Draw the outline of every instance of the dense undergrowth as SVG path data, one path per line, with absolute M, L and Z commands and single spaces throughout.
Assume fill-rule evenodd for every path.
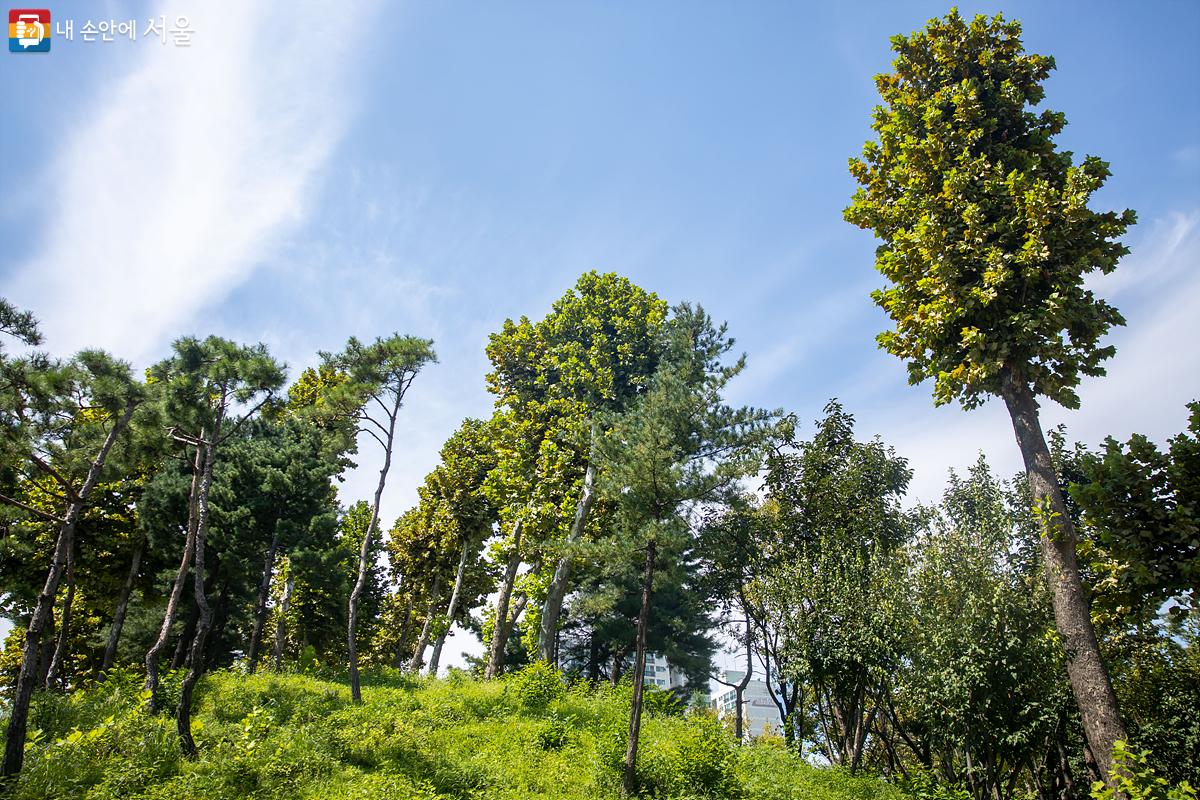
M 140 676 L 119 672 L 104 682 L 66 696 L 45 695 L 35 704 L 25 768 L 11 796 L 25 800 L 59 798 L 173 800 L 244 800 L 250 798 L 320 798 L 358 800 L 587 798 L 618 798 L 629 705 L 629 687 L 565 688 L 553 673 L 534 668 L 502 682 L 479 682 L 461 675 L 437 681 L 386 673 L 370 676 L 364 687 L 364 705 L 354 706 L 344 683 L 302 675 L 215 673 L 203 679 L 198 692 L 193 731 L 201 753 L 194 762 L 181 758 L 171 715 L 148 715 L 143 708 Z M 887 783 L 808 765 L 775 743 L 737 747 L 728 732 L 706 715 L 681 715 L 664 694 L 656 694 L 644 723 L 638 767 L 644 795 L 663 798 L 737 798 L 745 800 L 898 800 L 900 793 Z

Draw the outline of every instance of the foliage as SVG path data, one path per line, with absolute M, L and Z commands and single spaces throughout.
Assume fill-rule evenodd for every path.
M 122 671 L 69 696 L 40 695 L 35 702 L 34 725 L 40 731 L 29 749 L 27 766 L 12 789 L 12 800 L 260 800 L 357 798 L 443 800 L 615 800 L 619 771 L 605 760 L 614 730 L 618 735 L 629 708 L 629 687 L 565 687 L 551 671 L 540 669 L 538 681 L 552 677 L 560 691 L 542 707 L 526 708 L 508 682 L 414 679 L 386 672 L 364 674 L 365 706 L 352 705 L 347 685 L 299 675 L 209 673 L 199 684 L 194 727 L 200 754 L 195 761 L 180 759 L 171 722 L 143 711 L 138 674 Z M 711 717 L 648 717 L 643 730 L 644 754 L 638 767 L 650 797 L 773 800 L 802 796 L 825 800 L 901 800 L 898 791 L 874 779 L 852 779 L 839 772 L 816 769 L 770 744 L 741 747 Z
M 1083 455 L 1080 481 L 1071 486 L 1071 495 L 1081 508 L 1085 529 L 1080 551 L 1096 575 L 1091 588 L 1095 610 L 1109 617 L 1135 617 L 1172 599 L 1175 614 L 1200 609 L 1197 587 L 1200 583 L 1200 402 L 1189 403 L 1189 430 L 1172 438 L 1165 453 L 1145 436 L 1136 433 L 1125 445 L 1108 437 L 1101 453 Z
M 1102 363 L 1115 349 L 1097 343 L 1112 326 L 1124 324 L 1120 314 L 1083 285 L 1092 271 L 1108 274 L 1128 249 L 1116 241 L 1135 220 L 1133 211 L 1096 213 L 1086 204 L 1110 175 L 1108 164 L 1091 155 L 1075 165 L 1071 152 L 1057 150 L 1053 140 L 1067 125 L 1063 113 L 1031 110 L 1044 98 L 1043 84 L 1055 66 L 1053 58 L 1024 52 L 1019 22 L 978 16 L 968 23 L 954 10 L 911 35 L 893 37 L 894 71 L 875 78 L 883 103 L 874 110 L 872 126 L 879 139 L 865 143 L 861 158 L 850 160 L 850 170 L 859 185 L 845 219 L 876 234 L 882 243 L 876 251 L 876 266 L 891 284 L 872 295 L 897 325 L 877 338 L 883 349 L 907 361 L 911 384 L 934 378 L 937 404 L 959 399 L 968 409 L 999 393 L 1002 368 L 1018 369 L 1035 391 L 1071 408 L 1079 405 L 1075 389 L 1081 376 L 1103 375 Z
M 1115 782 L 1111 785 L 1099 780 L 1092 785 L 1091 797 L 1095 800 L 1115 800 L 1120 797 L 1129 800 L 1195 800 L 1198 792 L 1186 780 L 1172 787 L 1166 779 L 1158 776 L 1148 764 L 1148 752 L 1131 750 L 1122 742 L 1118 742 L 1114 754 Z

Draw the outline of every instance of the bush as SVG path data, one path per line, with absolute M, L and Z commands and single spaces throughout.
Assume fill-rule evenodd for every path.
M 1196 800 L 1196 789 L 1185 780 L 1171 787 L 1166 779 L 1158 776 L 1149 764 L 1150 752 L 1129 750 L 1125 742 L 1118 741 L 1114 750 L 1114 770 L 1116 774 L 1116 786 L 1111 787 L 1103 782 L 1094 783 L 1091 790 L 1092 800 L 1115 800 L 1119 797 L 1125 800 Z
M 545 709 L 553 702 L 566 697 L 566 687 L 561 673 L 546 661 L 535 661 L 512 675 L 508 680 L 508 686 L 516 697 L 519 705 L 522 709 L 539 711 Z

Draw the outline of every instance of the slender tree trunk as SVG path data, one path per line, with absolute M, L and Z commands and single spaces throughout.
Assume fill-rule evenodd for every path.
M 360 552 L 356 580 L 348 604 L 348 625 L 347 636 L 349 671 L 351 687 L 352 702 L 357 704 L 362 702 L 360 681 L 357 658 L 356 639 L 359 605 L 366 586 L 372 538 L 379 521 L 381 501 L 391 463 L 396 419 L 405 392 L 400 388 L 395 394 L 394 402 L 388 418 L 389 422 L 384 450 L 384 461 L 380 471 L 372 508 L 372 516 L 363 540 Z
M 643 696 L 646 655 L 646 640 L 656 552 L 656 542 L 652 537 L 646 549 L 641 601 L 637 627 L 633 690 L 630 717 L 628 745 L 625 757 L 622 789 L 625 797 L 633 797 L 637 788 L 636 763 Z
M 133 587 L 138 575 L 146 541 L 143 535 L 139 540 L 133 555 L 129 572 L 120 592 L 109 633 L 101 666 L 101 672 L 106 673 L 111 669 L 115 661 L 117 650 Z
M 199 610 L 192 604 L 187 613 L 187 617 L 182 630 L 177 638 L 173 656 L 169 664 L 169 670 L 176 671 L 183 667 L 186 663 L 189 647 L 195 632 L 199 614 Z M 194 597 L 194 584 L 192 593 Z
M 1128 740 L 1106 666 L 1102 659 L 1083 590 L 1076 559 L 1076 534 L 1070 514 L 1065 505 L 1038 416 L 1036 401 L 1027 383 L 1008 369 L 1004 370 L 1002 390 L 1026 468 L 1030 488 L 1042 530 L 1040 541 L 1046 576 L 1051 591 L 1056 625 L 1065 651 L 1069 678 L 1080 711 L 1087 740 L 1104 780 L 1111 782 L 1113 775 L 1113 753 L 1116 742 Z
M 1 777 L 8 778 L 17 774 L 22 768 L 29 706 L 36 681 L 43 633 L 52 617 L 53 607 L 60 581 L 73 546 L 75 529 L 89 496 L 98 481 L 109 452 L 119 435 L 128 425 L 135 407 L 133 403 L 128 403 L 122 415 L 114 424 L 89 468 L 85 481 L 68 508 L 61 524 L 46 579 L 27 628 L 21 668 L 13 695 L 9 715 L 4 763 Z
M 176 718 L 183 754 L 190 758 L 196 756 L 196 747 L 191 732 L 190 717 L 192 697 L 195 686 L 205 669 L 204 649 L 212 621 L 212 610 L 207 600 L 205 585 L 205 547 L 209 516 L 209 497 L 213 476 L 217 446 L 220 439 L 226 397 L 223 392 L 220 402 L 222 410 L 215 421 L 212 439 L 208 444 L 201 483 L 197 495 L 196 528 L 193 562 L 194 573 L 193 582 L 196 607 L 199 613 L 197 624 L 188 659 L 189 669 L 182 683 Z
M 494 630 L 490 645 L 488 662 L 485 671 L 485 679 L 493 679 L 503 672 L 505 649 L 510 630 L 507 624 L 509 603 L 521 561 L 520 547 L 523 525 L 523 518 L 518 518 L 514 524 L 512 548 L 498 595 Z
M 744 735 L 744 723 L 743 700 L 745 691 L 749 684 L 753 673 L 753 654 L 750 617 L 746 613 L 745 624 L 746 646 L 746 671 L 742 678 L 735 687 L 737 707 L 735 718 L 735 735 L 740 745 L 743 741 Z
M 426 616 L 421 633 L 415 647 L 409 666 L 409 672 L 419 673 L 422 663 L 425 650 L 428 644 L 440 601 L 441 590 L 440 575 L 435 577 L 431 592 L 431 597 L 429 602 Z
M 274 567 L 279 537 L 277 525 L 265 556 L 264 565 L 256 608 L 255 619 L 248 648 L 247 662 L 247 671 L 252 674 L 256 669 L 262 638 L 267 616 L 267 607 L 270 591 L 271 582 L 274 574 Z
M 413 602 L 412 594 L 409 592 L 406 598 L 405 608 L 400 627 L 400 632 L 397 638 L 396 650 L 394 660 L 394 665 L 396 669 L 403 669 L 407 661 L 407 645 L 410 633 Z
M 67 590 L 62 609 L 58 634 L 56 643 L 45 678 L 45 685 L 48 690 L 66 687 L 62 672 L 68 646 L 68 638 L 70 634 L 70 625 L 76 588 L 74 564 L 75 560 L 74 546 L 68 554 L 68 561 L 66 571 L 66 580 Z
M 272 658 L 274 671 L 280 672 L 286 632 L 286 617 L 294 584 L 294 576 L 289 562 L 284 589 L 279 608 L 279 614 L 277 618 Z
M 35 687 L 44 686 L 45 684 L 53 654 L 56 630 L 54 617 L 52 612 L 49 620 L 38 655 L 37 668 L 34 680 Z
M 570 547 L 581 539 L 586 527 L 586 522 L 595 499 L 594 487 L 596 476 L 598 426 L 593 422 L 591 430 L 590 454 L 575 515 L 568 534 L 566 551 L 559 559 L 543 605 L 539 634 L 539 658 L 552 664 L 555 660 L 555 641 L 563 603 L 568 590 L 575 556 Z
M 587 679 L 590 683 L 594 684 L 599 681 L 600 669 L 600 647 L 593 628 L 593 630 L 589 638 L 589 654 L 587 668 Z
M 194 548 L 196 529 L 196 500 L 200 477 L 204 461 L 204 447 L 198 444 L 194 460 L 192 484 L 189 493 L 188 519 L 183 554 L 168 600 L 159 634 L 146 655 L 145 664 L 147 674 L 145 687 L 148 691 L 147 706 L 151 712 L 158 711 L 159 661 L 166 647 L 179 605 L 189 571 Z
M 449 633 L 449 629 L 453 625 L 461 592 L 470 545 L 470 540 L 464 542 L 458 566 L 454 585 L 446 614 L 447 622 L 446 628 L 437 637 L 430 659 L 428 670 L 428 674 L 434 677 L 437 676 L 441 653 Z

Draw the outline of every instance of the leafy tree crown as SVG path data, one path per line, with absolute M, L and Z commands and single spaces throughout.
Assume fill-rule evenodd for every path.
M 1089 197 L 1110 177 L 1108 164 L 1090 155 L 1075 165 L 1072 152 L 1057 150 L 1052 139 L 1066 127 L 1063 113 L 1032 110 L 1044 97 L 1043 83 L 1055 66 L 1053 58 L 1024 52 L 1018 22 L 977 16 L 969 24 L 954 10 L 911 35 L 893 37 L 894 71 L 875 78 L 883 103 L 874 110 L 872 127 L 879 138 L 865 143 L 861 158 L 850 159 L 850 171 L 860 185 L 844 215 L 848 222 L 873 231 L 882 242 L 876 252 L 876 266 L 890 283 L 872 294 L 896 325 L 878 336 L 880 347 L 907 361 L 911 384 L 934 378 L 936 404 L 957 400 L 970 409 L 999 391 L 1004 370 L 1011 371 L 1038 393 L 1071 408 L 1079 405 L 1075 389 L 1081 376 L 1099 376 L 1115 348 L 1098 344 L 1110 327 L 1125 323 L 1118 311 L 1085 287 L 1085 277 L 1094 270 L 1109 274 L 1128 249 L 1117 241 L 1135 220 L 1133 211 L 1098 213 L 1088 208 Z

